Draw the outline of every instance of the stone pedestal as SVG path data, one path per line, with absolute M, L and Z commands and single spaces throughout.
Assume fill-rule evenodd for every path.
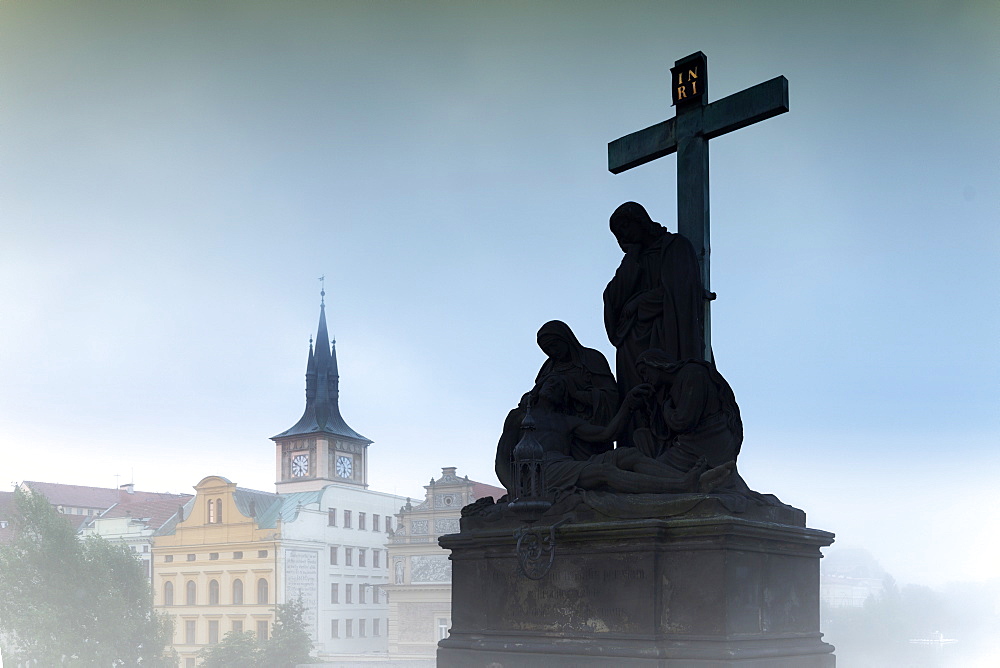
M 550 570 L 539 580 L 528 579 L 519 569 L 514 531 L 524 524 L 502 512 L 487 521 L 477 517 L 463 518 L 462 532 L 440 538 L 441 547 L 451 550 L 453 566 L 452 625 L 450 636 L 439 643 L 438 668 L 555 668 L 611 666 L 689 668 L 729 667 L 762 668 L 829 668 L 835 665 L 832 646 L 822 641 L 819 629 L 819 549 L 832 543 L 834 534 L 804 527 L 804 514 L 790 507 L 752 507 L 735 514 L 714 498 L 706 497 L 691 504 L 680 515 L 654 519 L 609 519 L 585 512 L 540 519 L 536 526 L 546 536 L 552 523 L 567 516 L 570 520 L 556 529 L 555 553 Z

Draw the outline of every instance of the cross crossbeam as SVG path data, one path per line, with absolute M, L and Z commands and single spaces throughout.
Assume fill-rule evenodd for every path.
M 729 133 L 788 111 L 788 80 L 780 76 L 702 107 L 701 134 L 707 140 Z M 608 144 L 608 171 L 618 174 L 677 151 L 676 118 L 671 118 L 613 141 Z

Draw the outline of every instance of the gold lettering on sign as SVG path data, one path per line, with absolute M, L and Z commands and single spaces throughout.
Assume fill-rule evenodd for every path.
M 674 101 L 677 102 L 693 97 L 697 97 L 702 93 L 698 90 L 699 74 L 699 66 L 690 69 L 677 71 L 676 85 L 675 92 Z

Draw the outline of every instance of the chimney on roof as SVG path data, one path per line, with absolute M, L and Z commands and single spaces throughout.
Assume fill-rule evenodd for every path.
M 120 485 L 120 490 L 124 491 L 128 494 L 134 494 L 134 483 L 128 483 Z

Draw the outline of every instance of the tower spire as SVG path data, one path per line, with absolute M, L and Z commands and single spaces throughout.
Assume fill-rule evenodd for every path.
M 273 438 L 320 433 L 332 434 L 371 443 L 369 439 L 359 434 L 346 424 L 341 414 L 339 406 L 339 374 L 335 346 L 329 335 L 325 312 L 325 275 L 318 278 L 321 282 L 321 300 L 318 326 L 314 345 L 311 339 L 306 376 L 306 405 L 304 413 L 297 423 L 291 428 Z

